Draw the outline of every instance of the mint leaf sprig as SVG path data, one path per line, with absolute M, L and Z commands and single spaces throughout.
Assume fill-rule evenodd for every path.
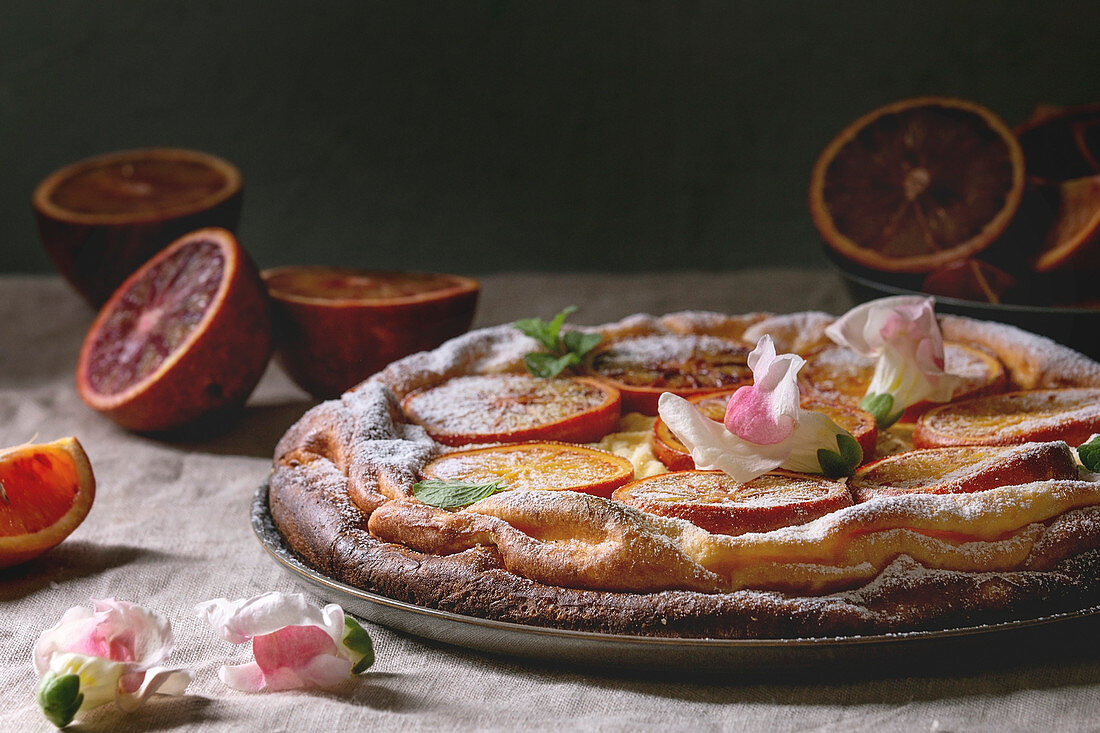
M 425 504 L 438 508 L 460 508 L 468 506 L 489 496 L 510 489 L 501 479 L 484 483 L 428 478 L 413 485 L 413 492 L 416 498 Z
M 548 322 L 535 318 L 521 319 L 512 325 L 526 335 L 536 340 L 547 351 L 541 352 L 531 352 L 524 357 L 525 366 L 532 375 L 544 378 L 552 378 L 580 364 L 584 356 L 600 343 L 602 338 L 601 334 L 572 331 L 562 334 L 561 330 L 566 318 L 577 310 L 576 306 L 568 306 Z
M 858 442 L 848 432 L 836 434 L 838 451 L 833 451 L 826 448 L 818 448 L 817 455 L 823 473 L 827 478 L 836 479 L 846 476 L 851 476 L 862 462 L 863 452 Z
M 1088 441 L 1077 447 L 1078 456 L 1083 466 L 1090 472 L 1100 472 L 1100 434 L 1093 434 Z

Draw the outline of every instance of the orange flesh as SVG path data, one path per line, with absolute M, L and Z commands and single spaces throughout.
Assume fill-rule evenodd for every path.
M 265 282 L 272 293 L 331 300 L 387 300 L 412 296 L 457 287 L 454 278 L 430 273 L 382 272 L 347 270 L 336 268 L 319 268 L 303 267 L 272 271 L 265 275 Z
M 87 372 L 89 385 L 102 396 L 124 392 L 148 377 L 171 355 L 184 344 L 201 322 L 221 287 L 226 258 L 215 241 L 196 240 L 155 265 L 133 283 L 104 320 L 91 347 Z
M 607 497 L 616 488 L 633 479 L 633 467 L 626 459 L 596 450 L 572 445 L 548 443 L 532 443 L 456 452 L 444 455 L 428 463 L 421 472 L 425 478 L 479 482 L 502 480 L 509 488 L 519 490 L 569 490 L 593 493 Z
M 60 208 L 79 214 L 131 214 L 152 212 L 184 206 L 202 201 L 222 190 L 228 182 L 222 173 L 196 161 L 161 159 L 136 159 L 124 161 L 115 161 L 99 166 L 82 170 L 59 182 L 50 195 L 50 201 Z
M 75 463 L 68 453 L 56 447 L 34 446 L 23 451 L 11 454 L 0 460 L 0 482 L 3 492 L 0 496 L 0 536 L 15 536 L 34 533 L 52 525 L 72 508 L 79 489 L 80 479 Z

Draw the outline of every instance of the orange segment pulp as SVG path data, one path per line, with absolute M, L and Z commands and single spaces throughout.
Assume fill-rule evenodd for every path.
M 87 457 L 78 441 L 70 437 L 46 444 L 17 446 L 0 451 L 0 567 L 7 567 L 36 557 L 59 543 L 79 526 L 89 511 L 95 495 L 95 480 Z

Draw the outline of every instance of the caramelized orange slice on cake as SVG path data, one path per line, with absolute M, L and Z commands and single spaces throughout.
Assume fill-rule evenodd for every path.
M 426 464 L 421 472 L 423 478 L 430 478 L 482 483 L 500 481 L 512 490 L 567 490 L 588 493 L 607 498 L 617 489 L 633 479 L 633 465 L 626 459 L 600 450 L 562 443 L 532 442 L 486 448 L 457 451 L 440 456 Z
M 874 371 L 874 360 L 862 356 L 843 346 L 832 344 L 815 350 L 806 356 L 807 362 L 800 373 L 800 380 L 807 392 L 827 401 L 858 407 L 871 381 Z M 980 350 L 956 343 L 946 343 L 944 347 L 945 371 L 963 378 L 951 399 L 956 400 L 1003 392 L 1007 384 L 1005 369 L 998 359 Z M 908 408 L 903 414 L 900 422 L 913 422 L 935 403 L 921 402 Z
M 1100 430 L 1100 388 L 1070 388 L 1064 389 L 1021 391 L 973 399 L 933 408 L 920 418 L 914 431 L 914 446 L 918 448 L 969 445 L 1004 445 L 1038 441 L 1063 440 L 1072 446 L 1078 446 Z
M 712 533 L 735 535 L 750 532 L 763 532 L 787 526 L 805 523 L 853 504 L 851 495 L 843 481 L 835 481 L 816 476 L 779 471 L 771 472 L 745 483 L 738 482 L 723 472 L 690 470 L 667 473 L 637 480 L 615 491 L 612 499 L 653 514 L 684 519 Z
M 620 415 L 620 396 L 616 389 L 597 380 L 585 378 L 567 378 L 545 379 L 519 374 L 456 377 L 436 386 L 411 393 L 402 400 L 402 407 L 411 420 L 423 426 L 432 438 L 443 444 L 455 446 L 477 443 L 514 442 L 533 440 L 556 440 L 586 443 L 598 441 L 615 427 Z
M 887 457 L 861 467 L 847 482 L 856 501 L 861 502 L 880 497 L 916 493 L 967 493 L 1052 479 L 1077 479 L 1078 471 L 1072 450 L 1063 441 L 1005 446 L 966 446 L 917 450 Z
M 746 363 L 751 347 L 741 342 L 712 336 L 688 334 L 665 334 L 625 338 L 593 351 L 586 360 L 586 372 L 615 386 L 622 394 L 623 412 L 635 411 L 647 415 L 657 415 L 657 400 L 663 392 L 670 392 L 686 398 L 727 389 L 751 382 L 752 374 Z
M 866 459 L 874 455 L 878 432 L 874 417 L 864 410 L 840 404 L 811 399 L 802 401 L 803 408 L 824 413 L 838 425 L 848 431 L 858 441 Z M 654 455 L 672 471 L 692 470 L 696 467 L 686 446 L 677 438 L 659 416 L 652 427 L 651 444 Z M 690 399 L 705 417 L 719 422 L 723 421 L 728 401 L 735 390 L 727 390 L 722 392 L 695 397 Z

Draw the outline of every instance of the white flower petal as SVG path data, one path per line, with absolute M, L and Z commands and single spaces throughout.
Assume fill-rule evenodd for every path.
M 159 667 L 148 669 L 144 674 L 144 679 L 139 688 L 133 693 L 119 693 L 116 698 L 116 703 L 125 712 L 133 712 L 150 696 L 154 694 L 171 695 L 182 695 L 193 678 L 191 671 Z
M 288 626 L 314 625 L 324 629 L 338 644 L 343 634 L 343 611 L 337 604 L 331 604 L 322 609 L 306 600 L 304 594 L 285 594 L 277 592 L 270 592 L 250 598 L 233 601 L 224 598 L 214 599 L 196 606 L 197 613 L 224 638 L 232 643 L 243 643 L 257 636 L 271 633 Z
M 803 409 L 796 431 L 791 440 L 792 448 L 789 455 L 780 467 L 788 470 L 807 473 L 821 473 L 822 469 L 816 452 L 823 447 L 834 452 L 838 450 L 836 436 L 848 433 L 824 414 Z
M 705 417 L 686 400 L 670 393 L 663 393 L 659 399 L 659 414 L 666 425 L 681 442 L 688 448 L 697 467 L 702 470 L 721 470 L 740 482 L 746 482 L 779 466 L 789 453 L 788 441 L 765 446 L 748 443 L 726 430 L 723 425 Z
M 246 664 L 231 666 L 224 666 L 219 669 L 218 675 L 222 682 L 232 689 L 244 692 L 257 692 L 264 689 L 264 676 L 259 666 L 255 661 Z

